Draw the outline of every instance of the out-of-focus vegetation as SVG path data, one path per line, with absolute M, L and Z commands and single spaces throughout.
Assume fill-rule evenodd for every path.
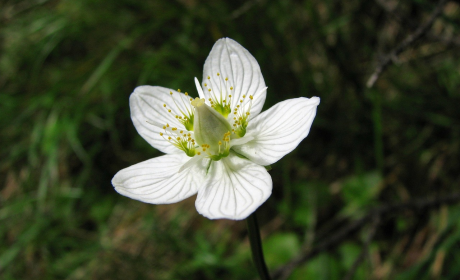
M 310 134 L 295 151 L 272 166 L 274 193 L 258 211 L 267 262 L 272 271 L 300 253 L 302 246 L 313 246 L 341 226 L 360 218 L 376 206 L 453 193 L 460 187 L 460 53 L 459 49 L 460 9 L 458 1 L 449 2 L 424 37 L 401 54 L 370 90 L 365 85 L 381 54 L 387 53 L 425 21 L 436 6 L 435 1 L 358 0 L 344 1 L 320 0 L 241 1 L 29 0 L 1 0 L 0 5 L 0 113 L 1 135 L 0 180 L 0 279 L 250 279 L 258 276 L 252 263 L 244 221 L 206 220 L 194 210 L 194 197 L 173 205 L 149 205 L 120 196 L 112 188 L 110 179 L 121 168 L 160 155 L 136 133 L 129 116 L 128 96 L 137 85 L 149 84 L 194 91 L 193 77 L 201 78 L 202 66 L 214 42 L 221 37 L 231 37 L 248 49 L 258 60 L 268 88 L 267 108 L 282 100 L 302 96 L 320 96 L 321 103 Z M 353 279 L 460 279 L 460 205 L 415 211 L 401 211 L 380 221 Z M 290 279 L 342 279 L 352 267 L 369 235 L 370 224 L 295 269 Z

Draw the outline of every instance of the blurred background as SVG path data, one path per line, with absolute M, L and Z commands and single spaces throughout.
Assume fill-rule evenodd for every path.
M 0 0 L 0 122 L 1 126 L 0 183 L 0 279 L 253 279 L 258 277 L 251 259 L 245 221 L 209 220 L 196 213 L 193 197 L 174 205 L 149 205 L 123 197 L 115 192 L 110 182 L 116 171 L 160 154 L 138 135 L 130 119 L 128 97 L 137 85 L 159 85 L 196 94 L 193 78 L 201 79 L 203 64 L 215 41 L 223 36 L 233 38 L 250 51 L 260 64 L 268 89 L 265 109 L 287 98 L 320 96 L 321 102 L 309 136 L 294 151 L 272 166 L 273 194 L 258 211 L 266 259 L 270 271 L 275 272 L 297 256 L 304 256 L 316 248 L 317 252 L 305 262 L 298 262 L 282 279 L 460 279 L 460 207 L 458 193 L 460 182 L 460 1 L 448 1 L 422 38 L 394 57 L 371 89 L 365 85 L 380 61 L 407 37 L 429 20 L 437 5 L 437 1 L 359 0 L 200 1 L 196 0 L 156 1 L 115 0 Z M 376 210 L 392 205 L 408 205 L 448 196 L 450 205 L 427 203 L 374 215 Z M 331 237 L 355 223 L 360 226 L 335 240 Z M 317 246 L 329 242 L 330 246 Z

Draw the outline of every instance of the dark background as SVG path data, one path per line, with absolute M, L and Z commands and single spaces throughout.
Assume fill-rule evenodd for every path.
M 258 276 L 251 260 L 245 222 L 224 220 L 211 221 L 198 214 L 194 207 L 194 197 L 173 205 L 150 205 L 119 196 L 109 182 L 117 171 L 138 162 L 160 155 L 137 134 L 129 116 L 128 97 L 136 86 L 145 84 L 185 90 L 196 95 L 193 77 L 201 78 L 203 64 L 215 41 L 223 36 L 233 38 L 249 50 L 259 63 L 268 88 L 266 108 L 287 98 L 319 96 L 321 100 L 310 134 L 296 150 L 272 166 L 273 194 L 258 211 L 267 262 L 271 271 L 324 242 L 332 242 L 307 261 L 297 265 L 290 279 L 350 279 L 458 279 L 460 275 L 460 239 L 458 193 L 460 182 L 460 36 L 459 1 L 448 2 L 440 14 L 419 40 L 402 50 L 384 71 L 372 88 L 366 87 L 366 82 L 380 61 L 406 38 L 429 20 L 437 5 L 435 1 L 357 0 L 345 1 L 323 0 L 244 1 L 30 0 L 16 1 L 0 0 L 0 122 L 1 128 L 0 179 L 0 276 L 4 279 L 250 279 Z M 335 241 L 331 236 L 357 221 L 362 224 Z M 374 209 L 404 202 L 406 206 L 380 215 Z M 446 201 L 443 196 L 450 197 L 450 207 L 436 201 Z

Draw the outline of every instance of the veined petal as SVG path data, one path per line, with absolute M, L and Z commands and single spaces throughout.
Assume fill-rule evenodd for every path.
M 171 155 L 165 155 L 142 162 L 121 170 L 116 174 L 112 180 L 112 184 L 117 192 L 123 195 L 143 202 L 155 204 L 166 204 L 178 202 L 195 194 L 204 181 L 206 167 L 202 163 L 198 163 L 194 166 L 182 171 L 181 173 L 178 172 L 182 165 L 186 163 L 190 158 L 183 154 L 175 154 Z
M 187 114 L 192 109 L 187 107 L 190 103 L 190 97 L 174 90 L 156 86 L 138 86 L 130 96 L 130 105 L 131 117 L 135 127 L 138 132 L 150 145 L 164 153 L 177 153 L 179 150 L 173 145 L 161 136 L 159 132 L 164 132 L 163 126 L 168 124 L 172 127 L 176 127 L 179 129 L 185 130 L 184 126 L 175 115 L 183 117 L 184 113 Z
M 235 108 L 243 98 L 247 101 L 243 103 L 245 107 L 245 112 L 251 106 L 250 115 L 249 119 L 258 115 L 262 109 L 266 96 L 265 83 L 259 66 L 255 58 L 243 47 L 235 41 L 229 38 L 222 38 L 215 43 L 211 51 L 204 64 L 203 79 L 202 83 L 207 100 L 211 97 L 210 93 L 207 89 L 211 88 L 213 93 L 219 95 L 228 91 L 230 87 L 234 87 L 231 91 L 231 107 Z M 250 105 L 249 98 L 250 94 L 253 96 L 252 105 Z M 224 80 L 228 77 L 228 81 Z
M 262 165 L 269 165 L 277 161 L 297 147 L 297 146 L 308 134 L 315 116 L 317 107 L 321 101 L 318 97 L 306 98 L 301 97 L 280 102 L 259 115 L 250 122 L 247 128 L 247 135 L 255 138 L 253 140 L 243 145 L 231 147 L 237 152 L 243 155 L 255 163 Z
M 197 211 L 204 216 L 210 219 L 216 219 L 223 218 L 237 220 L 244 219 L 256 210 L 270 196 L 272 189 L 272 181 L 270 176 L 264 167 L 253 163 L 245 159 L 240 158 L 231 153 L 229 156 L 219 161 L 213 161 L 208 172 L 206 181 L 201 189 L 199 189 L 196 204 Z

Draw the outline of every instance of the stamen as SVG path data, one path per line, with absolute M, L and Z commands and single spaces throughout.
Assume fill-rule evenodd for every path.
M 173 96 L 174 95 L 173 91 L 170 91 L 169 93 L 173 102 L 176 107 L 176 110 L 172 110 L 171 108 L 168 108 L 167 104 L 163 104 L 163 106 L 167 111 L 170 114 L 182 124 L 186 129 L 190 131 L 193 130 L 194 112 L 194 108 L 190 105 L 192 104 L 187 104 L 183 96 L 179 95 L 179 99 L 180 99 L 184 107 L 180 107 Z M 187 92 L 184 94 L 187 98 L 189 96 Z M 180 114 L 175 114 L 175 112 L 173 111 L 180 112 Z M 189 100 L 191 101 L 194 99 L 190 98 Z M 178 92 L 180 92 L 180 89 L 178 89 Z M 183 109 L 181 108 L 185 108 L 185 112 Z
M 268 88 L 264 87 L 255 94 L 247 96 L 248 95 L 242 95 L 238 103 L 233 110 L 234 117 L 234 121 L 232 125 L 237 128 L 231 132 L 239 137 L 243 137 L 245 135 L 247 126 L 249 121 L 250 112 L 252 108 L 252 104 L 255 95 L 260 94 Z
M 166 126 L 163 126 L 164 132 L 159 133 L 165 140 L 169 142 L 175 146 L 179 149 L 185 152 L 187 156 L 192 157 L 196 154 L 195 148 L 195 140 L 190 137 L 191 134 L 184 134 L 182 130 L 178 131 L 179 130 L 175 127 L 170 128 L 168 123 Z
M 219 80 L 218 84 L 218 88 L 212 88 L 212 83 L 203 83 L 204 89 L 208 91 L 209 95 L 210 95 L 208 99 L 211 106 L 213 108 L 223 116 L 226 118 L 231 111 L 231 97 L 230 92 L 228 89 L 228 77 L 221 79 L 221 74 L 216 72 L 217 78 Z M 211 81 L 211 77 L 207 76 L 207 80 Z

